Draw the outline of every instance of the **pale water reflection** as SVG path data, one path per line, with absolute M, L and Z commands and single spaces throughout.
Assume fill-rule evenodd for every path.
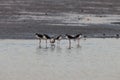
M 92 38 L 94 39 L 89 38 L 91 39 L 81 40 L 80 47 L 77 47 L 76 42 L 73 41 L 72 44 L 72 49 L 68 49 L 68 41 L 64 40 L 62 41 L 60 46 L 55 45 L 57 46 L 55 48 L 51 48 L 50 46 L 50 44 L 46 50 L 44 42 L 44 40 L 41 48 L 39 48 L 37 40 L 0 40 L 0 80 L 81 80 L 119 80 L 120 78 L 120 39 L 104 39 Z

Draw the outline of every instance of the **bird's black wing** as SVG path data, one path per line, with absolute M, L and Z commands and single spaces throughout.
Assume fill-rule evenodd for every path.
M 51 37 L 46 34 L 43 35 L 48 39 L 51 39 Z

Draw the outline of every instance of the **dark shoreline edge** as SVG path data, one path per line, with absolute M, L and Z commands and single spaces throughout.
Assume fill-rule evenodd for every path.
M 68 34 L 74 35 L 75 34 L 81 33 L 85 36 L 87 36 L 87 38 L 101 38 L 105 37 L 103 35 L 104 33 L 106 38 L 108 38 L 115 37 L 117 33 L 118 34 L 120 35 L 120 25 L 108 25 L 104 24 L 100 25 L 96 25 L 82 26 L 60 26 L 56 25 L 58 26 L 54 25 L 41 25 L 34 23 L 30 23 L 32 24 L 27 25 L 29 24 L 25 25 L 27 24 L 24 25 L 24 24 L 17 25 L 19 24 L 5 24 L 1 26 L 0 27 L 0 39 L 35 39 L 35 33 L 40 33 L 44 34 L 45 33 L 51 36 L 63 35 L 67 33 Z M 35 26 L 30 26 L 33 25 Z

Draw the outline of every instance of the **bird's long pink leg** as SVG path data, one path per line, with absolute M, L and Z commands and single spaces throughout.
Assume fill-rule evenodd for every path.
M 41 48 L 41 39 L 39 37 L 39 48 Z
M 46 49 L 47 47 L 47 38 L 46 40 Z
M 80 45 L 79 42 L 80 44 L 80 39 L 78 39 L 78 46 Z
M 71 49 L 71 40 L 69 38 L 69 49 Z

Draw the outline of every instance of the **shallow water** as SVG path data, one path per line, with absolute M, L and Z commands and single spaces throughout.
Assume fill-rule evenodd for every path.
M 51 47 L 48 43 L 48 48 L 45 48 L 45 41 L 42 41 L 42 48 L 39 48 L 38 45 L 38 41 L 36 40 L 0 40 L 0 80 L 81 80 L 119 80 L 120 78 L 120 49 L 120 43 L 119 45 L 120 39 L 104 39 L 92 38 L 94 39 L 89 38 L 91 39 L 81 40 L 80 45 L 80 47 L 76 46 L 76 42 L 73 41 L 72 44 L 72 48 L 70 49 L 68 49 L 68 42 L 67 40 L 63 40 L 60 45 L 61 46 L 57 46 L 57 43 L 55 48 Z

